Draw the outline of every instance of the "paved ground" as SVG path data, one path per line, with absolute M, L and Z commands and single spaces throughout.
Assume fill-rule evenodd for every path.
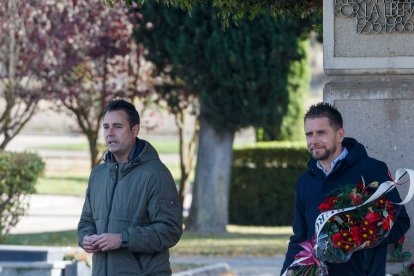
M 171 261 L 174 263 L 190 263 L 195 264 L 208 265 L 222 263 L 226 263 L 229 265 L 232 272 L 239 276 L 273 276 L 280 275 L 280 271 L 283 264 L 283 257 L 253 257 L 249 256 L 229 257 L 217 257 L 195 256 L 187 256 L 185 257 L 171 257 Z
M 31 233 L 52 232 L 76 229 L 84 199 L 80 197 L 70 196 L 37 195 L 30 195 L 28 199 L 30 200 L 30 207 L 26 215 L 19 222 L 16 227 L 11 230 L 11 234 L 24 233 Z
M 26 216 L 23 217 L 17 225 L 11 232 L 15 234 L 20 233 L 27 233 L 50 232 L 76 229 L 83 202 L 83 197 L 65 196 L 37 195 L 30 195 L 30 207 Z M 248 256 L 244 257 L 217 257 L 195 256 L 185 256 L 183 257 L 172 257 L 171 261 L 175 263 L 186 263 L 206 265 L 221 263 L 227 263 L 235 274 L 241 276 L 270 276 L 279 275 L 283 260 L 283 257 L 252 257 Z

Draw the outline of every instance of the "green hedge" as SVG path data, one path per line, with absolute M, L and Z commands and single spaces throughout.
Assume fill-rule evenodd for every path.
M 25 199 L 26 195 L 30 194 L 35 192 L 35 185 L 39 176 L 43 173 L 45 165 L 41 158 L 38 155 L 30 153 L 21 153 L 0 151 L 0 241 L 2 241 L 12 227 L 16 225 L 20 218 L 25 212 L 28 206 L 27 200 Z
M 274 226 L 291 225 L 294 212 L 294 203 L 296 184 L 296 180 L 306 169 L 306 165 L 309 158 L 309 154 L 304 143 L 275 142 L 262 142 L 253 147 L 238 149 L 234 149 L 234 157 L 230 192 L 229 213 L 229 221 L 231 224 L 248 225 L 267 225 Z

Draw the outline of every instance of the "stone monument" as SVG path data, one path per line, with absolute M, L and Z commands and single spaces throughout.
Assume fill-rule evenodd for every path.
M 397 168 L 407 168 L 414 169 L 414 0 L 323 0 L 324 69 L 330 80 L 325 85 L 323 95 L 324 101 L 334 104 L 343 113 L 346 135 L 354 137 L 365 145 L 369 155 L 387 163 L 393 176 Z M 409 251 L 414 254 L 414 227 L 407 233 L 403 251 Z M 387 262 L 387 269 L 388 273 L 396 273 L 402 270 L 402 263 Z M 414 226 L 414 201 L 405 205 Z M 403 197 L 406 193 L 408 188 L 403 186 L 399 190 Z

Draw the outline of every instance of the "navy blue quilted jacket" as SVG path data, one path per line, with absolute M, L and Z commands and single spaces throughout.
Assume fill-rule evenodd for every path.
M 313 237 L 315 232 L 314 226 L 316 218 L 319 214 L 318 206 L 330 192 L 344 185 L 356 184 L 361 182 L 361 175 L 367 184 L 376 181 L 381 183 L 390 179 L 388 169 L 385 163 L 369 157 L 363 145 L 351 138 L 344 138 L 343 145 L 348 149 L 348 155 L 342 160 L 337 163 L 330 174 L 326 177 L 321 170 L 316 167 L 316 161 L 312 157 L 308 164 L 308 171 L 299 178 L 297 183 L 295 213 L 293 225 L 293 236 L 291 236 L 282 272 L 286 270 L 290 264 L 294 261 L 294 256 L 302 249 L 297 245 L 304 241 L 309 240 Z M 404 234 L 410 228 L 410 220 L 404 207 L 399 207 L 399 213 L 392 229 L 387 238 L 381 244 L 374 248 L 354 252 L 351 258 L 348 262 L 339 264 L 333 264 L 327 263 L 328 267 L 329 276 L 381 276 L 385 275 L 385 269 L 387 249 L 387 245 L 393 242 Z M 400 196 L 395 188 L 385 196 L 393 202 L 400 202 Z

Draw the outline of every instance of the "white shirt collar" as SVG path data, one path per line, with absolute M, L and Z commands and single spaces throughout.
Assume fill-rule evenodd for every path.
M 341 160 L 342 160 L 347 156 L 348 152 L 345 146 L 344 148 L 340 155 L 331 162 L 331 168 L 333 169 L 337 163 Z M 322 170 L 322 171 L 326 176 L 330 174 L 330 172 L 327 172 L 323 167 L 320 161 L 318 160 L 316 164 L 317 167 Z

